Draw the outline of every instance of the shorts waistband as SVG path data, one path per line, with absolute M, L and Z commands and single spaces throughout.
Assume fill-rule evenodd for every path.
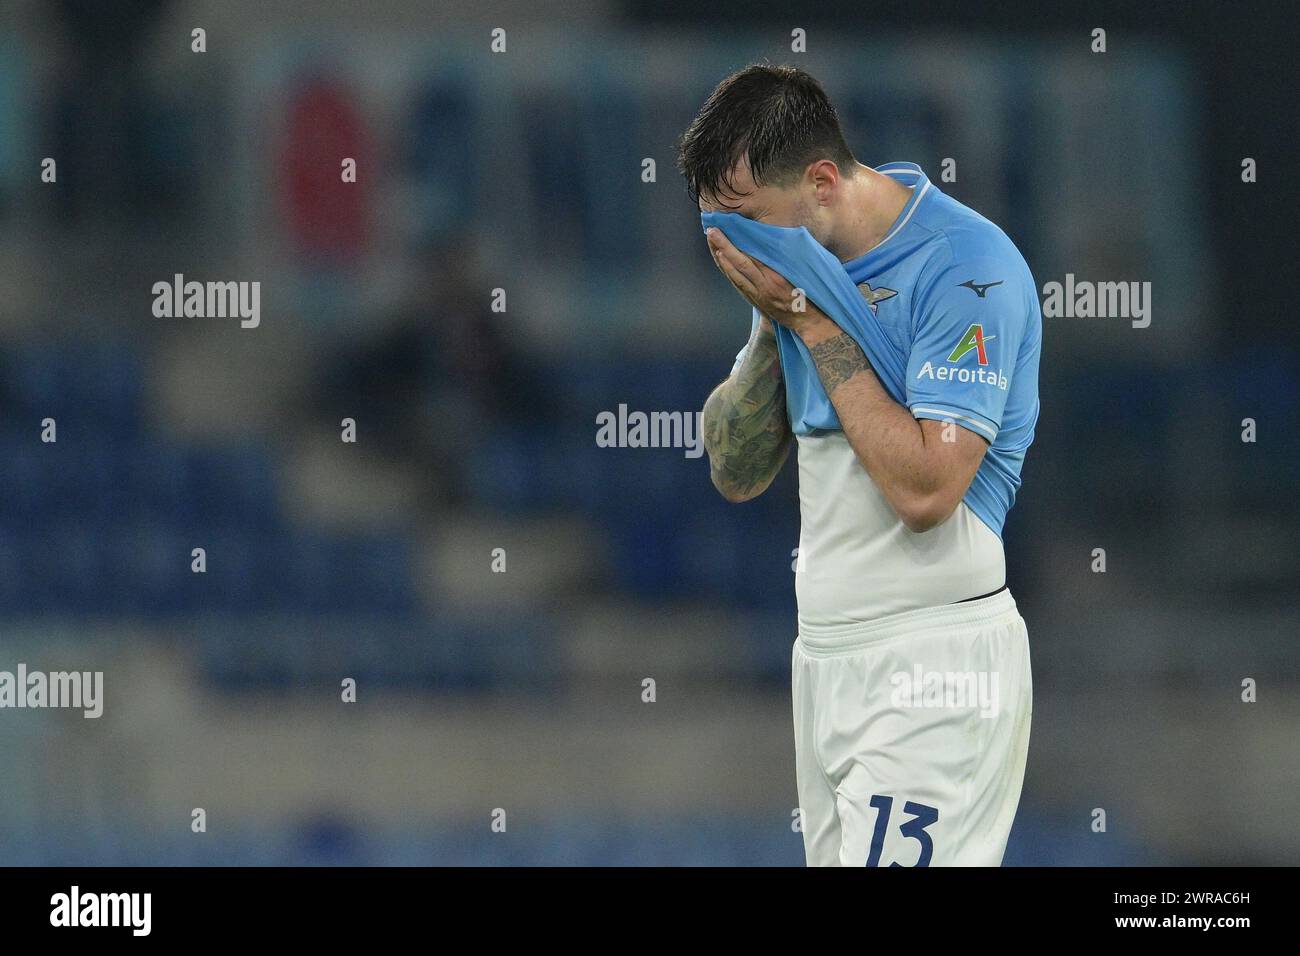
M 823 653 L 852 651 L 903 637 L 913 637 L 957 630 L 966 630 L 1018 614 L 1017 605 L 1009 590 L 1004 589 L 987 597 L 953 604 L 901 612 L 867 622 L 815 627 L 800 625 L 798 640 L 805 650 Z

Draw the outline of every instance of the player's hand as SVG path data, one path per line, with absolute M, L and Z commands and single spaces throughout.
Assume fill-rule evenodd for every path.
M 801 294 L 797 295 L 794 287 L 783 276 L 737 249 L 717 227 L 710 227 L 705 234 L 714 262 L 740 294 L 765 317 L 799 334 L 831 320 Z

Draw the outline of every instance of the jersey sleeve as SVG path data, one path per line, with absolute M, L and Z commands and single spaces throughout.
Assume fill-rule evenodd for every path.
M 748 354 L 750 346 L 754 338 L 754 333 L 759 326 L 760 318 L 760 313 L 755 307 L 752 311 L 752 321 L 750 334 L 745 345 L 737 355 L 729 376 L 734 375 Z
M 1028 320 L 1024 271 L 993 257 L 969 258 L 941 270 L 916 299 L 915 328 L 908 366 L 906 404 L 916 419 L 951 420 L 993 443 L 1000 429 L 1021 340 Z

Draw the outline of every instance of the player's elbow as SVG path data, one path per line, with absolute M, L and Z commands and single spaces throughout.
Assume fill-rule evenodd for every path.
M 947 515 L 934 510 L 904 509 L 899 512 L 901 522 L 908 531 L 915 534 L 922 534 L 930 531 L 941 524 L 946 520 Z
M 714 475 L 713 483 L 716 490 L 727 502 L 735 504 L 746 502 L 758 496 L 765 489 L 761 486 L 751 486 L 743 487 L 721 480 Z
M 918 534 L 925 533 L 932 530 L 945 522 L 955 510 L 956 502 L 945 495 L 937 493 L 907 495 L 895 502 L 895 509 L 904 527 L 910 532 Z
M 728 503 L 734 504 L 738 504 L 746 502 L 757 496 L 757 492 L 726 490 L 719 489 L 722 496 Z

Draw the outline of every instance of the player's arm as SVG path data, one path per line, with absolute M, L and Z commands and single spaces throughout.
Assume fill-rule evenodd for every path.
M 705 403 L 702 415 L 702 431 L 713 483 L 723 497 L 732 502 L 747 501 L 766 490 L 786 460 L 792 440 L 786 412 L 784 383 L 782 379 L 774 328 L 768 319 L 761 318 L 754 328 L 742 359 L 731 375 L 714 390 Z
M 845 435 L 856 456 L 910 532 L 925 532 L 944 522 L 961 502 L 984 457 L 988 442 L 973 432 L 953 424 L 929 419 L 919 420 L 887 394 L 858 343 L 821 312 L 811 309 L 812 316 L 798 331 L 809 350 L 824 388 L 836 412 Z
M 716 263 L 736 288 L 756 309 L 800 335 L 812 354 L 824 388 L 840 420 L 842 430 L 860 461 L 909 531 L 924 532 L 940 524 L 952 514 L 968 488 L 987 450 L 987 443 L 974 433 L 941 421 L 915 419 L 909 410 L 889 397 L 857 343 L 810 302 L 794 308 L 791 284 L 771 269 L 742 253 L 716 228 L 706 232 Z

